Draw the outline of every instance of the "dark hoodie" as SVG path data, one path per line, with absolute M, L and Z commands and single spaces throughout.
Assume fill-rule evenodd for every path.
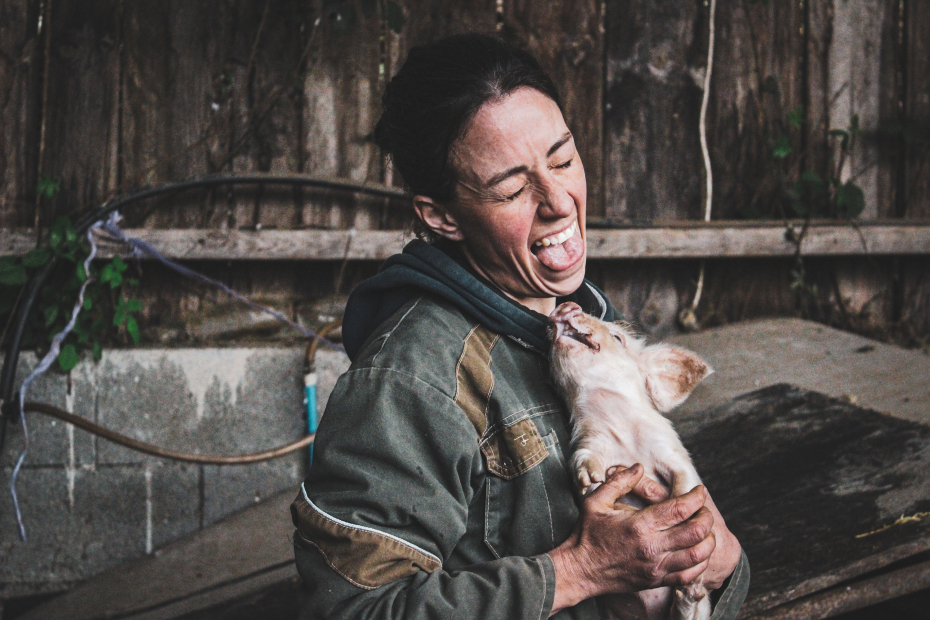
M 433 245 L 414 239 L 404 248 L 403 253 L 392 256 L 383 265 L 377 275 L 363 282 L 352 293 L 348 301 L 343 322 L 343 343 L 349 358 L 354 360 L 362 346 L 375 329 L 414 296 L 423 292 L 431 293 L 453 303 L 464 312 L 495 332 L 512 337 L 541 351 L 547 351 L 549 345 L 546 337 L 547 317 L 529 309 L 507 297 L 472 269 L 463 255 L 452 242 L 441 241 Z M 557 303 L 574 300 L 588 313 L 607 321 L 615 321 L 615 312 L 605 294 L 586 279 L 582 286 L 569 296 L 557 299 Z

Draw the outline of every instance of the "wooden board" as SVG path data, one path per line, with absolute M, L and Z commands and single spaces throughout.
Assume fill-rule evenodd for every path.
M 45 116 L 45 146 L 40 171 L 60 181 L 60 190 L 52 200 L 43 200 L 42 224 L 48 227 L 60 216 L 93 208 L 115 194 L 119 185 L 119 167 L 118 158 L 119 134 L 120 68 L 119 24 L 121 12 L 117 0 L 95 0 L 88 2 L 73 0 L 55 0 L 50 7 L 51 58 L 48 67 L 48 98 Z
M 906 28 L 906 74 L 905 81 L 906 95 L 904 101 L 905 137 L 905 179 L 904 184 L 906 217 L 930 218 L 930 3 L 919 0 L 908 0 L 905 4 Z
M 126 233 L 151 243 L 169 257 L 189 259 L 234 260 L 382 260 L 399 251 L 410 238 L 409 233 L 399 230 L 267 230 L 259 231 L 203 229 L 128 229 Z M 602 230 L 594 229 L 587 231 L 588 257 L 593 260 L 617 258 L 669 258 L 793 256 L 796 247 L 785 239 L 784 228 L 777 226 L 722 226 L 716 225 Z M 810 228 L 802 245 L 802 254 L 806 256 L 868 255 L 901 255 L 930 253 L 930 226 L 902 226 L 889 224 L 858 227 L 825 225 Z M 0 231 L 0 244 L 8 254 L 21 254 L 31 248 L 32 238 L 29 232 Z
M 44 51 L 41 37 L 36 33 L 39 1 L 0 0 L 0 117 L 3 121 L 0 125 L 0 227 L 26 226 L 34 223 L 36 176 L 41 108 L 41 70 L 43 65 Z
M 723 406 L 677 418 L 676 425 L 716 503 L 748 555 L 752 568 L 752 583 L 741 617 L 746 617 L 888 565 L 930 548 L 930 519 L 907 523 L 861 538 L 856 537 L 890 525 L 900 516 L 930 510 L 930 427 L 884 415 L 782 383 L 742 396 Z

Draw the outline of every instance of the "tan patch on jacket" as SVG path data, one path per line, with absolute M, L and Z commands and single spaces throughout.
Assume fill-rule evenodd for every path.
M 360 588 L 372 589 L 415 574 L 421 570 L 431 573 L 441 569 L 442 565 L 437 559 L 396 538 L 367 528 L 363 529 L 340 523 L 308 503 L 301 492 L 291 506 L 292 519 L 297 529 L 296 543 L 306 548 L 309 544 L 319 551 L 329 566 L 347 581 Z
M 484 326 L 478 325 L 471 330 L 464 340 L 463 350 L 456 367 L 456 391 L 454 401 L 464 412 L 476 430 L 488 469 L 491 473 L 505 479 L 511 479 L 525 472 L 548 456 L 548 451 L 534 423 L 528 419 L 521 420 L 510 426 L 486 436 L 489 428 L 488 413 L 494 382 L 491 353 L 500 336 Z

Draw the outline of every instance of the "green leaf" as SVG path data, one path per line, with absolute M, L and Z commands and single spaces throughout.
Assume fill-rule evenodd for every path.
M 129 278 L 125 281 L 127 281 L 129 285 L 134 287 L 139 286 L 140 282 L 138 278 Z
M 74 345 L 69 343 L 62 348 L 58 356 L 59 365 L 62 371 L 67 372 L 73 369 L 79 363 L 79 356 Z
M 860 128 L 860 118 L 858 114 L 851 116 L 849 131 L 850 134 L 856 136 L 862 135 L 862 132 Z
M 142 308 L 142 304 L 140 300 L 136 299 L 130 299 L 126 301 L 125 306 L 124 306 L 127 312 L 139 312 Z
M 781 136 L 777 140 L 772 152 L 772 157 L 776 159 L 783 159 L 788 157 L 792 151 L 789 140 L 787 136 Z
M 37 188 L 37 193 L 42 197 L 49 199 L 53 198 L 57 194 L 60 189 L 60 181 L 44 172 L 39 181 Z
M 796 128 L 800 127 L 804 122 L 804 110 L 803 106 L 799 106 L 788 113 L 788 120 L 790 124 Z
M 113 326 L 117 327 L 121 326 L 125 321 L 127 317 L 126 313 L 121 307 L 117 307 L 114 313 L 113 322 Z
M 92 348 L 91 350 L 94 360 L 99 362 L 102 358 L 102 346 L 98 339 L 94 339 L 92 344 Z
M 92 301 L 92 297 L 89 295 L 85 295 L 85 297 L 83 301 L 83 308 L 86 310 L 90 310 L 92 307 L 93 302 Z
M 8 286 L 19 286 L 28 282 L 28 275 L 24 267 L 19 263 L 11 259 L 4 257 L 8 259 L 0 261 L 0 284 Z
M 65 231 L 69 221 L 65 218 L 58 218 L 51 228 L 49 234 L 49 242 L 50 246 L 55 253 L 60 253 L 63 249 L 63 245 L 66 236 Z
M 83 262 L 78 262 L 76 265 L 76 269 L 75 273 L 78 280 L 81 284 L 87 279 L 87 275 L 85 271 L 84 264 Z
M 22 265 L 29 268 L 35 268 L 40 267 L 47 262 L 51 255 L 50 251 L 46 248 L 35 248 L 22 257 Z
M 127 332 L 131 338 L 134 344 L 138 345 L 140 338 L 139 326 L 135 318 L 131 316 L 127 317 L 126 326 Z
M 58 315 L 59 309 L 57 305 L 54 305 L 45 307 L 43 313 L 45 326 L 50 327 L 54 322 Z
M 114 270 L 118 273 L 122 273 L 129 267 L 123 260 L 120 256 L 115 256 L 111 262 Z
M 863 190 L 857 185 L 850 181 L 838 187 L 836 195 L 836 203 L 841 217 L 852 218 L 858 217 L 863 211 L 865 206 L 865 202 Z
M 386 7 L 386 13 L 387 23 L 390 30 L 397 34 L 401 34 L 406 22 L 402 7 L 392 0 L 388 0 Z

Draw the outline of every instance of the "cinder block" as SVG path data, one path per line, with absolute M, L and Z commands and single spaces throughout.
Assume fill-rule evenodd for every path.
M 29 435 L 29 449 L 23 465 L 38 466 L 65 466 L 71 464 L 78 465 L 92 463 L 94 459 L 94 442 L 86 433 L 70 428 L 68 424 L 41 413 L 26 413 L 26 422 Z M 57 371 L 57 362 L 33 383 L 26 395 L 26 400 L 47 403 L 93 420 L 93 400 L 92 389 L 88 399 L 87 366 L 93 361 L 83 363 L 73 370 L 70 377 Z M 0 457 L 2 465 L 12 467 L 18 458 L 24 444 L 21 423 L 17 422 L 8 426 L 8 439 L 4 452 Z M 15 385 L 19 388 L 38 363 L 35 355 L 29 351 L 20 355 Z
M 29 542 L 19 542 L 12 502 L 8 493 L 0 494 L 0 582 L 7 584 L 47 582 L 70 582 L 85 578 L 143 554 L 145 550 L 145 483 L 143 471 L 138 466 L 96 470 L 84 469 L 76 471 L 72 488 L 65 469 L 23 469 L 19 477 L 17 488 Z M 11 471 L 5 468 L 2 475 L 4 488 L 8 484 Z
M 306 474 L 307 451 L 301 451 L 273 461 L 244 466 L 204 466 L 204 523 L 207 525 L 232 514 L 277 492 L 288 489 L 294 489 L 295 494 L 300 482 Z M 286 529 L 289 523 L 289 515 L 282 514 L 282 527 Z
M 151 543 L 153 549 L 157 549 L 175 539 L 197 530 L 200 525 L 200 488 L 201 466 L 182 463 L 166 462 L 147 466 L 150 478 L 146 483 L 150 485 Z
M 196 451 L 201 448 L 194 435 L 197 423 L 197 406 L 183 368 L 170 360 L 175 356 L 162 351 L 112 351 L 106 353 L 97 371 L 98 418 L 99 423 L 113 430 L 145 442 L 182 451 Z M 141 463 L 153 460 L 142 454 L 104 440 L 97 440 L 98 462 L 104 464 Z

